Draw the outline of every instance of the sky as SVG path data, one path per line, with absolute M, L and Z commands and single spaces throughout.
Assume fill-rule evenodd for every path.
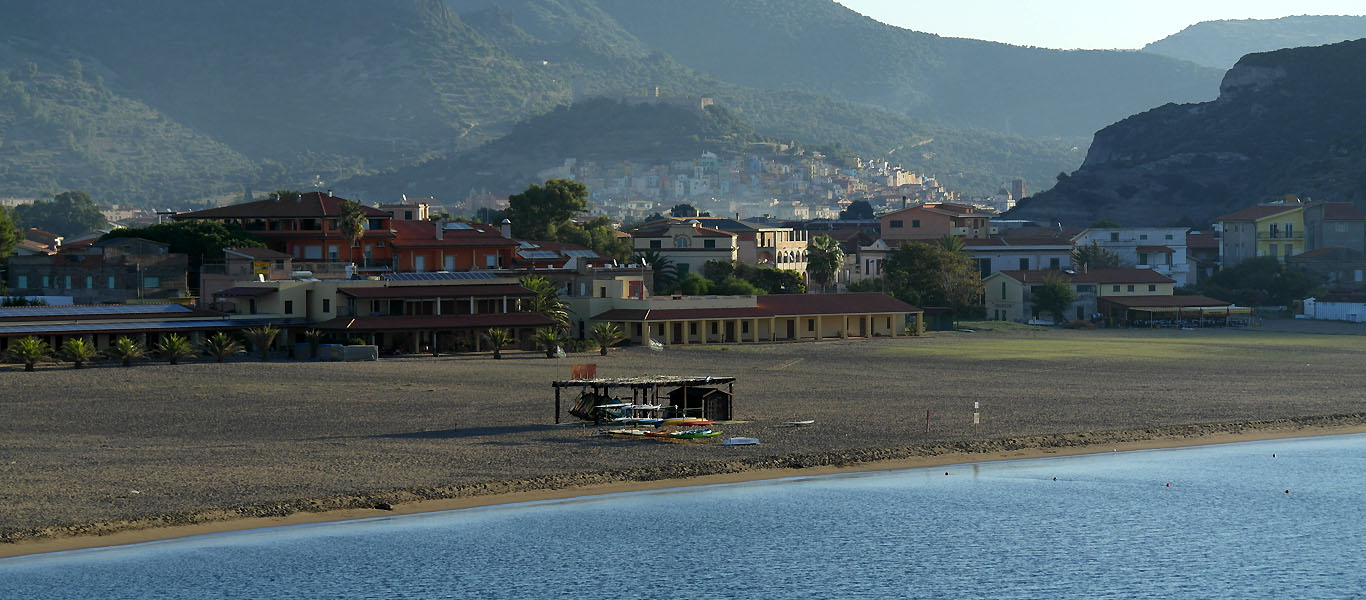
M 1366 3 L 1361 0 L 951 0 L 836 0 L 853 10 L 888 24 L 949 37 L 962 37 L 1029 46 L 1064 49 L 1136 49 L 1202 21 L 1232 19 L 1264 19 L 1295 15 L 1366 15 Z

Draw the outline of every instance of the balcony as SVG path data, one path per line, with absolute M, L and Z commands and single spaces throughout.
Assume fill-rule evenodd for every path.
M 1295 240 L 1299 240 L 1304 238 L 1304 234 L 1300 232 L 1272 231 L 1257 231 L 1257 239 L 1262 240 L 1276 239 Z

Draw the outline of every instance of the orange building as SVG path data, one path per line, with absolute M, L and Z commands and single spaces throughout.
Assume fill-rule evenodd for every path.
M 489 225 L 458 222 L 445 223 L 439 222 L 394 220 L 391 225 L 395 237 L 391 243 L 394 260 L 393 267 L 396 272 L 468 271 L 474 269 L 509 268 L 513 266 L 519 242 L 506 236 L 511 233 Z
M 353 245 L 342 232 L 339 225 L 344 199 L 323 192 L 310 192 L 291 198 L 263 200 L 176 214 L 171 218 L 178 221 L 202 220 L 236 224 L 265 242 L 270 249 L 290 255 L 295 261 L 320 262 L 351 262 L 372 266 L 390 264 L 393 258 L 390 245 L 395 236 L 391 231 L 392 214 L 370 207 L 360 206 L 368 220 L 360 243 Z
M 992 216 L 971 206 L 947 203 L 936 203 L 910 207 L 880 216 L 881 239 L 893 245 L 900 241 L 919 240 L 936 240 L 947 234 L 966 239 L 980 239 L 989 237 L 991 233 L 989 220 Z

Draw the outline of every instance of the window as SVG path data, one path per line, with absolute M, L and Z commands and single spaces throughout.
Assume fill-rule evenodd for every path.
M 1294 224 L 1288 222 L 1284 224 L 1285 237 L 1289 238 L 1293 237 L 1294 229 Z
M 607 287 L 605 286 L 600 286 L 599 289 L 599 297 L 602 298 L 607 298 Z
M 1155 284 L 1149 284 L 1148 289 L 1149 292 L 1155 292 L 1157 289 Z
M 717 322 L 713 322 L 711 323 L 710 332 L 712 334 L 717 334 L 718 332 L 718 324 Z
M 1110 241 L 1113 242 L 1118 242 L 1119 240 L 1119 233 L 1117 232 L 1112 232 L 1108 235 L 1110 235 Z
M 1335 233 L 1347 233 L 1349 229 L 1349 225 L 1346 223 L 1334 223 Z
M 1127 292 L 1134 292 L 1135 290 L 1135 286 L 1131 284 L 1130 284 L 1128 285 L 1127 286 Z
M 808 327 L 808 331 L 814 331 L 815 329 L 815 319 L 808 319 L 807 323 Z
M 903 220 L 890 220 L 890 228 L 897 229 L 903 228 Z
M 741 326 L 741 333 L 749 333 L 749 322 L 747 321 L 742 321 Z
M 677 236 L 674 240 L 674 244 L 676 248 L 688 248 L 690 245 L 690 239 L 685 236 Z
M 675 268 L 677 274 L 680 278 L 684 277 L 689 273 L 690 269 L 690 263 L 676 263 Z
M 917 220 L 912 220 L 912 228 L 919 228 L 920 226 L 920 220 L 916 219 Z
M 327 313 L 331 313 L 331 300 L 326 298 L 322 300 L 322 312 Z
M 72 283 L 72 279 L 71 275 L 65 275 L 63 280 L 64 284 L 64 289 L 73 289 Z
M 1113 285 L 1112 287 L 1112 291 L 1115 292 L 1120 292 L 1120 286 L 1118 285 Z
M 420 273 L 426 271 L 426 255 L 418 255 L 414 257 L 414 271 Z
M 116 283 L 115 276 L 111 275 L 107 277 L 107 289 L 115 289 Z
M 690 322 L 689 325 L 689 334 L 694 336 L 697 332 L 697 324 L 694 322 Z
M 249 314 L 257 314 L 257 305 L 255 299 L 249 299 Z
M 1075 290 L 1078 294 L 1085 293 L 1095 293 L 1097 287 L 1093 285 L 1080 284 L 1075 286 Z
M 42 284 L 42 288 L 50 288 L 50 279 L 49 275 L 44 274 L 46 275 L 42 275 L 41 280 Z
M 404 216 L 405 220 L 413 220 L 413 212 L 410 210 L 404 212 Z
M 1139 238 L 1141 239 L 1139 240 L 1146 240 L 1148 239 L 1148 235 L 1146 234 L 1140 234 Z
M 28 279 L 27 275 L 17 275 L 16 280 L 16 284 L 17 288 L 23 289 L 28 287 Z
M 93 289 L 94 285 L 94 280 L 93 275 L 87 275 L 85 279 L 85 285 L 86 289 Z
M 716 240 L 712 239 L 704 240 L 704 248 L 716 248 Z
M 1138 265 L 1149 265 L 1149 257 L 1148 253 L 1138 253 Z
M 339 246 L 335 244 L 328 245 L 328 260 L 334 261 L 339 259 Z
M 284 303 L 284 313 L 288 315 L 289 314 L 293 314 L 293 300 L 285 300 Z
M 143 278 L 143 288 L 159 288 L 160 284 L 159 277 L 153 276 L 148 276 Z
M 1060 269 L 1061 265 L 1060 264 L 1060 258 L 1054 257 L 1049 259 L 1049 269 Z
M 1029 258 L 1019 258 L 1019 270 L 1029 270 Z
M 1165 235 L 1165 239 L 1168 240 L 1173 240 L 1173 234 L 1169 234 L 1171 233 Z
M 658 249 L 662 248 L 662 240 L 650 240 L 649 245 L 650 249 Z
M 386 242 L 384 241 L 381 241 L 377 242 L 377 247 L 384 248 L 382 247 L 386 247 Z

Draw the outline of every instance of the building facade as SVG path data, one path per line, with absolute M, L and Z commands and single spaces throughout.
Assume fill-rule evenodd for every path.
M 187 299 L 190 295 L 188 284 L 188 257 L 183 254 L 169 253 L 169 244 L 136 238 L 115 238 L 87 245 L 72 247 L 52 255 L 42 254 L 10 257 L 6 282 L 12 295 L 31 296 L 69 296 L 75 304 L 105 304 L 157 300 L 161 301 Z
M 1187 246 L 1187 228 L 1172 228 L 1092 228 L 1084 230 L 1076 239 L 1076 246 L 1096 245 L 1116 254 L 1119 258 L 1121 265 L 1152 269 L 1175 280 L 1178 287 L 1195 283 L 1191 275 Z
M 1250 258 L 1266 256 L 1272 256 L 1282 260 L 1305 251 L 1303 207 L 1299 202 L 1283 202 L 1252 207 L 1221 216 L 1216 219 L 1221 233 L 1220 254 L 1221 265 L 1225 268 L 1232 267 Z

